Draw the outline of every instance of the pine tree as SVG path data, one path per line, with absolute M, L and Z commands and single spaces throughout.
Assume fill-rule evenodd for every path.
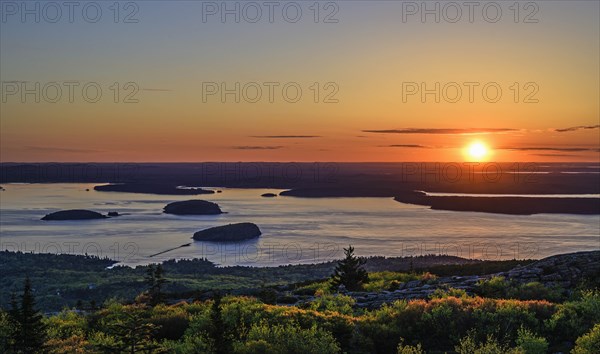
M 40 351 L 45 341 L 45 327 L 42 321 L 42 315 L 35 307 L 36 303 L 32 291 L 31 283 L 28 276 L 25 280 L 23 293 L 21 297 L 21 303 L 17 317 L 18 329 L 15 340 L 17 350 L 26 353 L 36 353 Z
M 147 293 L 150 298 L 150 305 L 154 306 L 164 301 L 164 294 L 162 290 L 164 285 L 167 281 L 164 277 L 164 271 L 162 265 L 158 264 L 157 266 L 149 265 L 146 273 L 145 280 L 148 287 Z
M 224 326 L 221 309 L 221 294 L 216 294 L 211 308 L 210 319 L 211 319 L 210 336 L 213 342 L 214 352 L 217 354 L 225 354 L 230 353 L 229 343 L 228 343 L 226 334 L 224 332 Z
M 368 273 L 361 267 L 367 262 L 363 258 L 359 258 L 354 255 L 354 248 L 350 245 L 349 247 L 344 249 L 345 258 L 339 262 L 334 271 L 331 281 L 332 290 L 338 290 L 342 284 L 347 290 L 354 291 L 358 291 L 362 289 L 363 284 L 368 282 Z
M 164 271 L 162 265 L 163 264 L 158 264 L 155 269 L 154 274 L 155 283 L 154 288 L 154 292 L 155 302 L 157 303 L 161 303 L 164 301 L 164 297 L 163 288 L 167 281 L 164 277 Z

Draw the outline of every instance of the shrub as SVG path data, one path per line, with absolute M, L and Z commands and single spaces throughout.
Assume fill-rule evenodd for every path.
M 340 347 L 332 335 L 328 332 L 314 326 L 309 329 L 303 329 L 296 325 L 280 325 L 270 326 L 264 322 L 251 326 L 246 342 L 239 342 L 234 345 L 234 352 L 242 354 L 282 353 L 297 354 L 332 354 L 340 352 Z
M 513 298 L 517 298 L 523 300 L 542 300 L 544 299 L 557 302 L 563 300 L 564 301 L 563 290 L 559 288 L 547 288 L 542 284 L 538 282 L 528 282 L 530 283 L 523 284 L 515 288 L 509 289 L 506 296 Z
M 189 318 L 187 313 L 183 309 L 162 305 L 153 307 L 151 315 L 150 322 L 156 326 L 157 330 L 154 337 L 160 340 L 161 339 L 177 340 L 183 336 L 189 325 Z
M 523 350 L 525 354 L 543 354 L 547 353 L 548 347 L 548 343 L 545 338 L 536 336 L 530 331 L 526 329 L 522 328 L 518 330 L 518 337 L 516 342 L 519 348 Z
M 355 302 L 354 298 L 349 296 L 340 294 L 334 295 L 324 295 L 318 296 L 312 301 L 306 304 L 306 308 L 312 310 L 323 312 L 323 311 L 327 311 L 336 312 L 347 315 L 352 315 Z
M 468 295 L 464 289 L 457 289 L 453 288 L 445 289 L 438 288 L 428 297 L 431 299 L 438 299 L 450 297 L 462 298 L 466 298 L 469 296 Z
M 419 275 L 412 273 L 403 273 L 387 271 L 383 271 L 381 272 L 375 272 L 369 273 L 369 282 L 363 286 L 364 291 L 374 292 L 378 291 L 389 290 L 391 291 L 399 289 L 400 284 L 415 280 L 419 280 L 422 279 L 423 275 Z
M 479 281 L 477 284 L 477 290 L 480 295 L 484 297 L 499 298 L 505 297 L 507 295 L 510 285 L 510 284 L 504 277 L 500 276 L 495 276 L 491 278 L 492 279 Z
M 573 354 L 589 354 L 600 353 L 600 323 L 595 325 L 591 331 L 584 335 L 578 338 L 576 342 L 576 347 L 570 352 Z
M 73 337 L 84 337 L 87 330 L 87 322 L 86 318 L 71 310 L 62 310 L 59 314 L 49 317 L 43 319 L 46 326 L 47 339 L 67 339 Z
M 416 346 L 404 345 L 403 340 L 404 339 L 401 339 L 397 349 L 397 354 L 424 354 L 424 352 L 421 347 L 421 344 L 417 344 Z
M 556 341 L 572 341 L 587 332 L 597 323 L 600 316 L 600 292 L 596 291 L 588 291 L 583 293 L 582 299 L 566 302 L 560 306 L 556 312 L 548 322 L 548 326 L 551 331 L 553 336 Z
M 512 349 L 506 346 L 501 345 L 494 337 L 490 336 L 482 343 L 477 343 L 472 335 L 470 335 L 460 340 L 460 344 L 455 347 L 455 351 L 459 354 L 523 354 L 523 351 L 516 349 Z
M 206 334 L 200 334 L 202 335 L 185 336 L 179 340 L 176 341 L 166 340 L 162 342 L 162 347 L 166 352 L 174 354 L 195 354 L 199 353 L 208 354 L 214 354 L 214 349 L 211 341 Z

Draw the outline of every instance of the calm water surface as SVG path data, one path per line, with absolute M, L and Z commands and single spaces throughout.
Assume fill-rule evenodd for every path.
M 280 190 L 250 189 L 222 189 L 222 193 L 198 196 L 166 196 L 92 191 L 94 184 L 6 184 L 0 195 L 0 245 L 2 249 L 40 252 L 90 254 L 109 257 L 128 265 L 144 264 L 168 259 L 204 257 L 221 265 L 275 266 L 283 264 L 312 263 L 341 258 L 343 248 L 352 243 L 359 255 L 403 256 L 429 254 L 446 254 L 487 259 L 536 258 L 560 253 L 600 249 L 600 216 L 550 215 L 518 216 L 431 210 L 426 207 L 398 203 L 389 198 L 342 198 L 308 199 L 288 197 L 262 198 L 261 194 Z M 261 228 L 263 235 L 257 240 L 233 244 L 220 244 L 194 241 L 190 238 L 196 230 L 236 222 L 253 222 Z M 161 209 L 169 202 L 194 198 L 217 202 L 226 213 L 218 216 L 178 216 L 163 214 Z M 102 212 L 117 211 L 126 215 L 104 220 L 44 222 L 39 219 L 46 214 L 58 210 L 78 208 Z M 188 247 L 178 248 L 156 256 L 151 255 L 189 243 Z

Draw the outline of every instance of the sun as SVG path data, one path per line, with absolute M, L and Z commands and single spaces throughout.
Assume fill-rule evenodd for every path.
M 472 161 L 483 161 L 490 153 L 489 149 L 485 143 L 479 141 L 475 141 L 468 145 L 466 149 L 466 154 L 468 159 Z

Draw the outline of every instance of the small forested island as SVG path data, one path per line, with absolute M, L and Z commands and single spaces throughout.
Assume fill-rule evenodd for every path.
M 265 193 L 261 195 L 262 197 L 269 198 L 277 197 L 277 194 L 273 193 Z
M 193 239 L 197 241 L 224 242 L 237 242 L 257 238 L 262 234 L 258 226 L 252 223 L 237 223 L 235 224 L 231 224 L 214 227 L 196 232 L 193 236 Z
M 164 195 L 190 195 L 213 194 L 216 192 L 200 188 L 181 188 L 177 185 L 162 183 L 122 183 L 120 184 L 111 184 L 95 186 L 93 190 L 104 192 L 115 192 L 138 193 Z
M 215 215 L 223 213 L 218 204 L 212 202 L 201 200 L 190 200 L 186 201 L 182 201 L 174 202 L 170 203 L 164 207 L 164 213 L 178 215 Z
M 66 210 L 55 212 L 48 214 L 41 218 L 41 220 L 48 221 L 73 220 L 81 220 L 100 219 L 104 219 L 108 217 L 99 213 L 88 210 L 83 210 L 75 209 L 73 210 Z

